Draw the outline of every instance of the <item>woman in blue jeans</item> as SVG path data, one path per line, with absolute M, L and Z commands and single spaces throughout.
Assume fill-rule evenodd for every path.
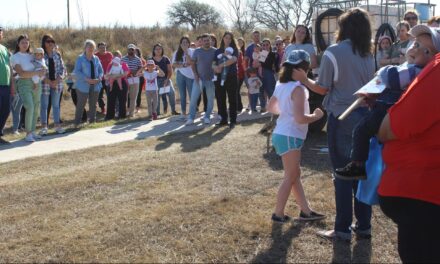
M 308 79 L 304 71 L 295 71 L 295 79 L 300 81 L 314 92 L 327 95 L 323 103 L 328 113 L 328 120 L 327 129 L 329 153 L 333 170 L 350 160 L 351 136 L 355 124 L 368 112 L 367 108 L 359 108 L 343 120 L 337 120 L 340 115 L 349 107 L 356 98 L 353 94 L 372 79 L 374 74 L 374 59 L 371 53 L 371 28 L 368 14 L 365 10 L 358 8 L 353 8 L 341 15 L 338 20 L 339 28 L 337 35 L 337 44 L 331 46 L 327 49 L 322 58 L 319 73 L 319 78 L 316 83 L 312 80 Z M 351 240 L 351 232 L 356 233 L 358 237 L 371 238 L 371 206 L 358 201 L 355 197 L 358 181 L 346 181 L 334 178 L 335 191 L 336 215 L 334 229 L 317 233 L 322 237 L 334 239 Z M 354 212 L 357 222 L 352 226 L 354 202 Z
M 165 73 L 165 77 L 157 77 L 157 84 L 159 88 L 163 87 L 170 86 L 170 91 L 159 96 L 159 98 L 162 97 L 164 113 L 165 115 L 167 112 L 168 104 L 167 99 L 167 95 L 168 95 L 171 107 L 171 111 L 174 116 L 178 114 L 175 108 L 175 92 L 170 79 L 172 75 L 172 70 L 171 63 L 168 57 L 164 55 L 164 50 L 162 44 L 155 44 L 153 48 L 152 55 L 153 55 L 152 59 L 154 60 L 156 65 L 160 67 L 163 72 Z M 159 115 L 160 113 L 160 99 L 158 103 L 156 114 Z
M 269 100 L 274 91 L 276 83 L 275 75 L 279 70 L 279 63 L 275 53 L 272 50 L 271 43 L 269 39 L 264 39 L 262 43 L 262 49 L 268 51 L 269 53 L 265 61 L 261 63 L 262 69 L 262 86 L 260 89 L 260 98 L 261 112 L 266 112 L 266 95 Z
M 194 80 L 194 74 L 191 67 L 190 62 L 187 58 L 192 56 L 194 49 L 189 48 L 190 44 L 190 40 L 187 36 L 183 36 L 180 40 L 178 50 L 174 54 L 172 60 L 172 66 L 176 71 L 176 80 L 180 95 L 181 109 L 182 113 L 181 114 L 182 119 L 186 119 L 186 115 L 187 113 L 186 109 L 187 95 L 191 96 L 193 82 Z
M 64 87 L 63 78 L 64 80 L 66 70 L 60 53 L 56 50 L 55 41 L 51 35 L 44 35 L 42 39 L 41 45 L 45 52 L 45 60 L 48 71 L 43 82 L 41 98 L 40 118 L 42 126 L 40 133 L 40 135 L 47 135 L 48 131 L 48 120 L 49 118 L 48 113 L 49 101 L 53 109 L 53 118 L 55 125 L 55 131 L 60 134 L 65 133 L 65 130 L 61 127 L 60 118 L 60 99 Z

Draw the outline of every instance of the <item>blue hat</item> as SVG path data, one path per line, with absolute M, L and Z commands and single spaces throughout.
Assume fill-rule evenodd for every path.
M 310 56 L 307 51 L 301 50 L 292 50 L 287 56 L 286 60 L 283 64 L 283 65 L 288 64 L 293 65 L 297 65 L 300 63 L 304 61 L 310 63 Z

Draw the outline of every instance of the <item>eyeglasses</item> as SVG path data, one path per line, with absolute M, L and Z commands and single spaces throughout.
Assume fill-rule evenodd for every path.
M 418 20 L 418 17 L 416 16 L 408 16 L 403 19 L 407 21 L 410 20 Z
M 46 43 L 55 43 L 55 41 L 53 40 L 46 40 Z

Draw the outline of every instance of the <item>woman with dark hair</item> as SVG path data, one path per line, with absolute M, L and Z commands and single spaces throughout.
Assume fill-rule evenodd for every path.
M 301 181 L 300 161 L 301 157 L 301 149 L 307 136 L 308 128 L 308 124 L 318 120 L 323 117 L 323 112 L 318 107 L 311 115 L 308 103 L 308 90 L 299 82 L 295 81 L 292 77 L 293 73 L 293 69 L 302 69 L 307 71 L 310 64 L 310 56 L 305 50 L 296 50 L 288 54 L 286 61 L 283 66 L 279 81 L 271 98 L 268 105 L 268 111 L 279 116 L 272 135 L 272 142 L 277 154 L 281 157 L 284 170 L 284 178 L 278 190 L 275 210 L 272 216 L 272 221 L 279 223 L 286 223 L 292 218 L 285 214 L 285 207 L 291 192 L 293 194 L 300 210 L 299 220 L 308 221 L 325 219 L 324 215 L 314 212 L 307 201 Z
M 311 62 L 310 69 L 314 69 L 318 67 L 316 52 L 312 43 L 312 39 L 310 31 L 307 26 L 303 25 L 297 25 L 294 32 L 293 33 L 290 42 L 291 42 L 285 49 L 285 55 L 282 60 L 284 62 L 286 58 L 286 54 L 288 54 L 293 50 L 304 50 L 309 53 Z
M 55 131 L 60 134 L 65 133 L 65 130 L 61 127 L 60 120 L 60 104 L 62 93 L 64 86 L 63 81 L 66 71 L 65 66 L 60 53 L 56 49 L 56 44 L 51 34 L 45 34 L 42 39 L 41 46 L 44 50 L 45 54 L 44 55 L 46 64 L 48 71 L 44 80 L 42 89 L 41 100 L 40 118 L 42 127 L 39 135 L 47 135 L 48 129 L 48 124 L 50 109 L 49 105 L 51 105 L 53 109 L 53 118 L 55 125 Z
M 337 43 L 329 47 L 323 55 L 319 72 L 319 77 L 317 82 L 307 78 L 306 72 L 299 70 L 295 70 L 294 77 L 315 92 L 326 96 L 323 103 L 328 115 L 327 131 L 329 152 L 333 171 L 340 166 L 342 167 L 350 161 L 351 139 L 353 129 L 356 124 L 369 110 L 365 107 L 360 107 L 343 120 L 337 118 L 357 99 L 353 94 L 373 78 L 375 69 L 371 39 L 372 33 L 369 16 L 365 10 L 358 8 L 352 8 L 338 18 L 339 29 L 337 33 Z M 336 215 L 334 229 L 327 231 L 321 231 L 317 234 L 326 238 L 339 238 L 345 240 L 350 240 L 353 231 L 359 238 L 371 238 L 371 206 L 361 202 L 354 197 L 359 181 L 347 181 L 334 177 L 336 208 Z M 354 201 L 354 211 L 357 221 L 352 226 L 353 214 L 353 199 Z
M 408 9 L 404 14 L 404 21 L 408 22 L 410 26 L 410 28 L 413 28 L 414 26 L 419 24 L 419 15 L 416 9 Z
M 237 114 L 237 92 L 238 88 L 237 67 L 236 62 L 239 55 L 234 36 L 232 32 L 225 32 L 222 38 L 220 48 L 215 51 L 215 58 L 217 66 L 215 66 L 215 73 L 221 73 L 225 67 L 227 71 L 226 79 L 222 87 L 220 78 L 219 77 L 215 83 L 216 91 L 215 93 L 218 107 L 218 112 L 221 117 L 221 121 L 215 125 L 220 126 L 228 125 L 228 117 L 226 101 L 226 96 L 228 97 L 229 109 L 230 128 L 234 128 L 236 124 Z M 226 48 L 232 48 L 233 52 L 227 59 L 224 63 L 220 63 L 222 56 L 226 56 Z
M 186 112 L 187 94 L 191 96 L 193 82 L 194 80 L 194 74 L 191 67 L 191 57 L 194 51 L 195 50 L 189 47 L 191 42 L 188 36 L 183 36 L 179 42 L 179 46 L 176 52 L 173 54 L 172 63 L 173 68 L 176 70 L 176 82 L 179 90 L 181 103 L 182 119 L 186 119 L 187 110 Z
M 143 75 L 139 77 L 139 86 L 138 95 L 136 101 L 136 112 L 134 113 L 139 113 L 140 111 L 141 103 L 141 99 L 142 91 L 146 90 L 145 89 L 145 79 Z M 145 69 L 146 65 L 146 60 L 143 58 L 142 51 L 138 48 L 135 49 L 136 56 L 137 56 L 141 59 L 142 63 L 142 65 Z
M 167 98 L 167 94 L 170 102 L 171 111 L 174 116 L 179 114 L 175 109 L 175 92 L 170 79 L 173 73 L 171 64 L 170 59 L 166 56 L 164 56 L 164 50 L 162 45 L 160 43 L 153 45 L 152 58 L 156 65 L 160 67 L 163 72 L 165 73 L 165 77 L 157 77 L 157 85 L 159 88 L 170 86 L 169 92 L 161 94 L 159 89 L 159 99 L 162 97 L 164 113 L 165 115 L 167 112 L 168 105 Z M 160 115 L 160 99 L 158 101 L 158 105 L 156 111 L 157 115 Z
M 238 78 L 237 99 L 237 110 L 239 113 L 243 111 L 243 106 L 241 98 L 241 93 L 240 91 L 245 79 L 245 72 L 247 68 L 248 68 L 244 59 L 245 49 L 246 45 L 245 40 L 241 37 L 237 38 L 237 42 L 239 54 L 237 62 L 238 74 Z
M 35 88 L 31 77 L 37 75 L 40 77 L 45 76 L 47 70 L 34 71 L 35 67 L 32 62 L 34 58 L 30 52 L 30 42 L 27 35 L 20 35 L 17 40 L 15 51 L 10 60 L 13 68 L 18 75 L 18 79 L 16 83 L 18 92 L 23 102 L 23 105 L 26 110 L 25 119 L 25 125 L 26 135 L 25 140 L 29 142 L 33 142 L 37 139 L 41 139 L 41 137 L 35 133 L 37 120 L 40 108 L 41 88 L 41 82 L 37 84 L 37 87 Z
M 279 64 L 276 58 L 276 54 L 272 50 L 271 44 L 270 40 L 266 38 L 267 39 L 263 39 L 261 47 L 263 51 L 264 50 L 268 52 L 265 62 L 260 62 L 257 64 L 261 64 L 262 70 L 262 77 L 261 75 L 263 85 L 260 89 L 260 104 L 261 108 L 260 112 L 262 113 L 266 111 L 266 95 L 269 100 L 274 91 L 276 83 L 275 75 L 279 70 Z

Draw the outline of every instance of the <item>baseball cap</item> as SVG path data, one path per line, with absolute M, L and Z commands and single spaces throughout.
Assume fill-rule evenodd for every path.
M 155 65 L 155 64 L 154 60 L 147 60 L 146 66 L 147 65 Z
M 283 64 L 283 65 L 288 64 L 293 65 L 297 65 L 302 62 L 304 61 L 310 63 L 310 57 L 308 53 L 306 51 L 302 50 L 292 50 L 288 55 L 286 60 Z
M 431 37 L 434 45 L 437 51 L 440 52 L 440 28 L 429 27 L 425 25 L 415 25 L 409 32 L 409 34 L 415 37 L 417 37 L 423 34 L 429 34 Z
M 126 47 L 129 49 L 136 49 L 136 46 L 134 44 L 130 44 Z
M 36 54 L 44 54 L 44 49 L 40 47 L 41 48 L 36 48 L 33 53 Z

